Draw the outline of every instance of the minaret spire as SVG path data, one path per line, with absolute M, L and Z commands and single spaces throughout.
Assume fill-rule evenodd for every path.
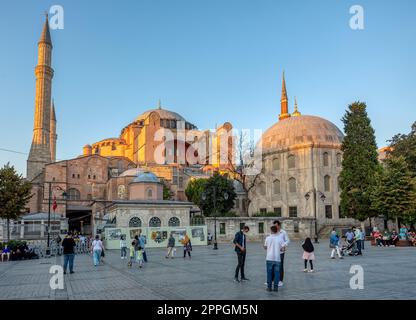
M 161 99 L 159 99 L 158 102 L 158 109 L 161 110 L 162 108 Z
M 38 45 L 38 62 L 35 70 L 36 82 L 35 105 L 34 123 L 32 143 L 27 163 L 27 178 L 31 180 L 41 173 L 45 165 L 51 162 L 50 129 L 51 131 L 51 102 L 52 80 L 54 72 L 51 66 L 52 50 L 52 44 L 49 27 L 48 16 L 46 13 L 46 18 Z
M 291 116 L 290 115 L 288 112 L 288 100 L 286 88 L 285 77 L 284 70 L 283 73 L 282 87 L 281 100 L 281 112 L 279 116 L 279 120 L 282 120 L 287 118 Z

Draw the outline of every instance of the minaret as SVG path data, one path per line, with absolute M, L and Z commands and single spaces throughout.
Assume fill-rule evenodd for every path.
M 281 98 L 281 112 L 279 116 L 279 120 L 282 120 L 287 118 L 291 116 L 290 115 L 288 112 L 288 101 L 286 88 L 284 72 L 283 73 L 282 91 Z
M 50 134 L 51 112 L 51 84 L 54 72 L 51 67 L 52 49 L 52 44 L 49 27 L 48 16 L 46 13 L 46 19 L 40 39 L 38 43 L 38 63 L 35 69 L 36 83 L 35 104 L 34 125 L 32 143 L 27 163 L 27 177 L 30 181 L 39 174 L 47 163 L 51 162 Z
M 51 108 L 50 127 L 50 144 L 51 158 L 51 162 L 55 162 L 56 160 L 56 143 L 57 139 L 56 128 L 56 118 L 54 101 L 52 100 Z

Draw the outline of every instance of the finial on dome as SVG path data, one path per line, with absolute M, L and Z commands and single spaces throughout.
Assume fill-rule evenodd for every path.
M 298 111 L 298 107 L 296 95 L 294 98 L 295 102 L 294 109 L 295 109 L 293 113 L 292 112 L 292 116 L 299 116 L 302 114 Z
M 161 100 L 160 98 L 158 101 L 158 109 L 161 110 L 162 109 Z

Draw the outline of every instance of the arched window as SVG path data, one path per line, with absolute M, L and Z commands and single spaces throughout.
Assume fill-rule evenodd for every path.
M 296 165 L 295 156 L 293 155 L 289 155 L 288 158 L 288 168 L 291 169 L 296 167 Z
M 328 165 L 329 167 L 329 154 L 326 152 L 324 152 L 323 155 L 323 166 L 327 167 Z
M 342 155 L 339 153 L 337 153 L 336 158 L 336 163 L 337 167 L 341 167 L 342 163 Z
M 279 180 L 275 180 L 273 183 L 273 194 L 280 194 L 281 190 L 280 192 L 280 182 Z
M 266 186 L 264 182 L 260 182 L 258 186 L 258 191 L 260 195 L 265 196 L 266 194 Z
M 176 217 L 171 217 L 168 222 L 168 226 L 171 227 L 179 227 L 180 225 L 180 220 Z
M 280 169 L 280 160 L 279 158 L 275 158 L 274 160 L 273 158 L 272 165 L 273 171 L 276 171 Z
M 152 217 L 149 222 L 149 227 L 160 227 L 161 225 L 161 220 L 157 217 Z
M 324 178 L 324 190 L 325 192 L 329 192 L 330 190 L 330 176 L 328 175 L 327 174 Z
M 141 227 L 142 225 L 141 219 L 137 217 L 132 217 L 129 222 L 129 227 Z
M 150 188 L 148 188 L 146 192 L 147 193 L 147 197 L 148 199 L 152 199 L 153 197 L 153 190 Z
M 288 180 L 289 190 L 290 193 L 296 193 L 297 191 L 296 183 L 296 179 L 292 177 Z
M 68 200 L 80 200 L 80 194 L 79 190 L 78 190 L 74 188 L 70 188 L 67 192 L 68 196 L 67 197 Z
M 340 176 L 338 176 L 337 179 L 337 189 L 339 193 L 341 191 L 340 182 Z

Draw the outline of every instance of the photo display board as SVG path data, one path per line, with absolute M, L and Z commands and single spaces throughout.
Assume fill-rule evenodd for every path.
M 183 240 L 186 234 L 190 239 L 192 245 L 207 245 L 207 226 L 190 226 L 186 227 L 146 227 L 124 228 L 105 228 L 105 235 L 104 244 L 107 249 L 120 249 L 120 240 L 122 235 L 126 236 L 127 245 L 129 248 L 136 235 L 140 234 L 144 236 L 146 240 L 146 248 L 167 247 L 169 237 L 172 232 L 175 241 L 175 246 L 177 247 L 182 246 L 181 240 Z

